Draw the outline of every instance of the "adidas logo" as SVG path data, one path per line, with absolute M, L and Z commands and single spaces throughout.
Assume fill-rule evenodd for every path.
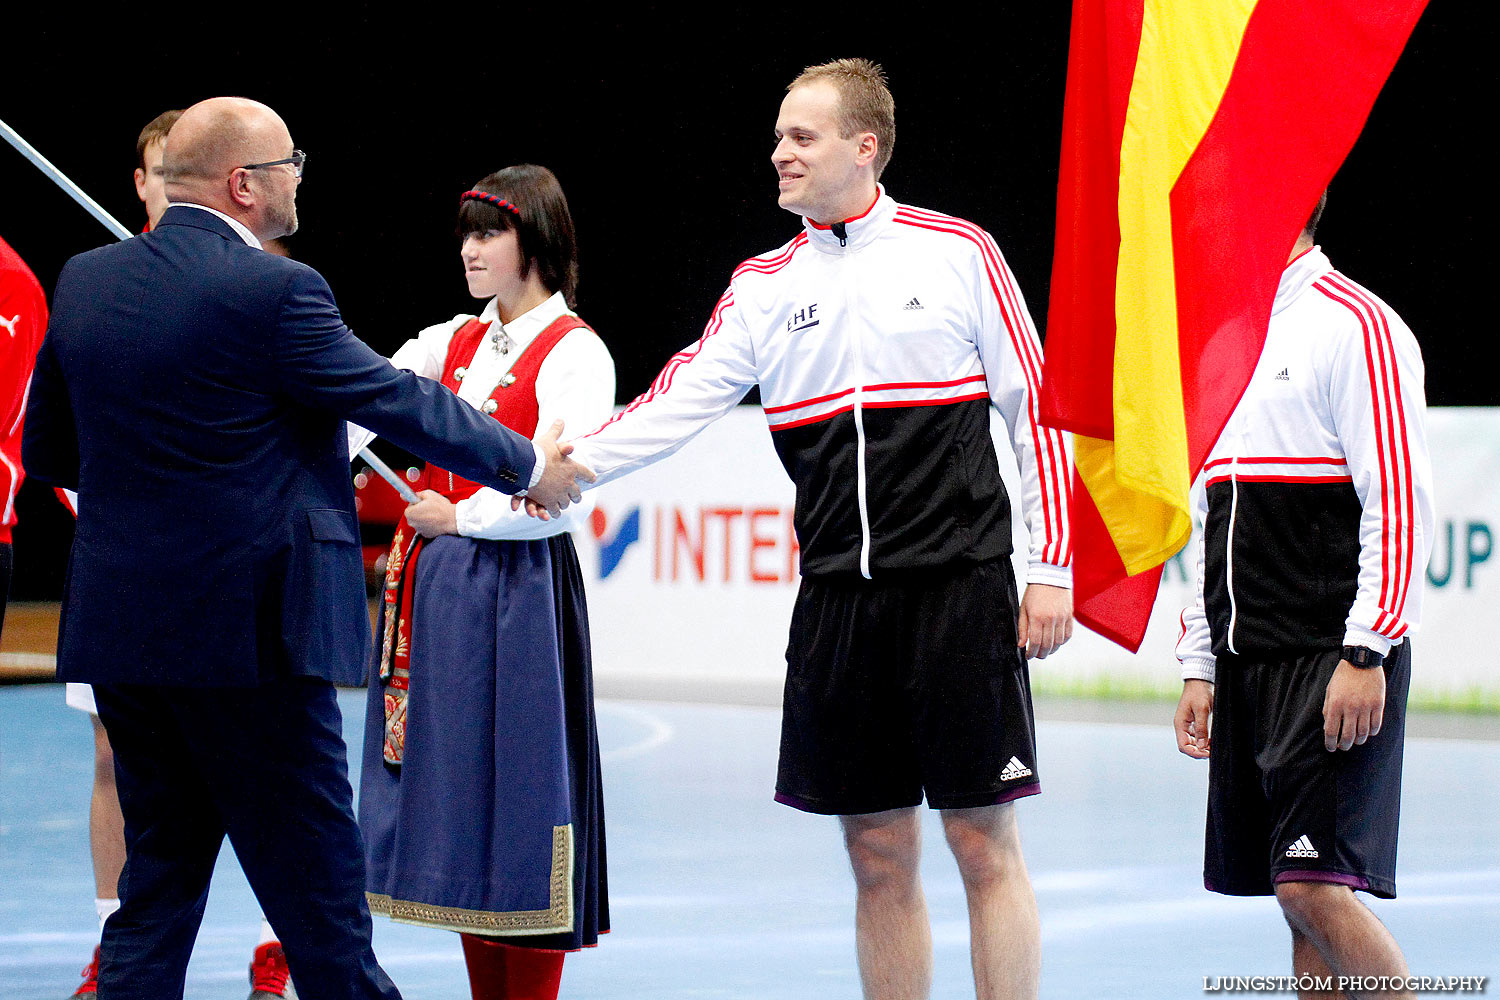
M 1303 835 L 1286 850 L 1285 856 L 1296 858 L 1318 858 L 1319 854 L 1305 834 Z
M 1289 369 L 1285 368 L 1278 373 L 1273 377 L 1277 380 L 1289 380 Z
M 1001 781 L 1007 781 L 1029 776 L 1033 774 L 1032 770 L 1024 765 L 1017 757 L 1013 756 L 1001 772 Z
M 913 297 L 903 308 L 906 310 L 920 310 L 924 308 L 917 298 Z

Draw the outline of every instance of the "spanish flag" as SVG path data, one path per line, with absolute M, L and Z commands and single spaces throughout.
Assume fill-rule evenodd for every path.
M 1140 647 L 1164 563 L 1190 536 L 1188 488 L 1245 388 L 1262 346 L 1279 277 L 1299 232 L 1350 149 L 1426 2 L 1417 0 L 1074 0 L 1063 130 L 1055 254 L 1045 351 L 1042 421 L 1075 433 L 1075 609 L 1079 621 L 1132 651 Z

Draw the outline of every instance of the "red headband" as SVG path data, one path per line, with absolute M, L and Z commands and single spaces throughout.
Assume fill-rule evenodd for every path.
M 520 210 L 507 200 L 492 194 L 477 190 L 468 190 L 461 195 L 460 203 L 470 200 L 479 200 L 511 213 L 519 218 Z

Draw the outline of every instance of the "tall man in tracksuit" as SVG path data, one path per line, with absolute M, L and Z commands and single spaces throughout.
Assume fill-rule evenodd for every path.
M 858 957 L 866 996 L 904 1000 L 927 996 L 931 979 L 931 937 L 919 880 L 919 803 L 939 809 L 967 891 L 978 996 L 1036 996 L 1040 949 L 1037 911 L 1023 861 L 1011 802 L 1039 791 L 1026 656 L 1046 657 L 1072 634 L 1067 500 L 1069 461 L 1062 435 L 1037 424 L 1042 353 L 1019 290 L 990 235 L 968 222 L 896 203 L 876 184 L 894 141 L 894 106 L 881 69 L 867 60 L 842 60 L 810 68 L 793 82 L 779 112 L 774 159 L 781 207 L 805 217 L 803 231 L 780 249 L 740 264 L 699 341 L 673 357 L 651 388 L 603 428 L 576 441 L 576 456 L 604 483 L 673 452 L 758 385 L 775 446 L 794 484 L 803 579 L 791 625 L 777 799 L 802 810 L 840 816 L 856 880 Z M 1031 546 L 1026 594 L 1018 605 L 1011 567 L 1011 511 L 988 427 L 991 406 L 1004 415 L 1019 463 Z
M 1207 889 L 1231 895 L 1276 895 L 1292 932 L 1294 968 L 1299 975 L 1367 980 L 1344 993 L 1369 996 L 1366 986 L 1408 972 L 1397 942 L 1352 890 L 1393 898 L 1405 706 L 1410 674 L 1410 635 L 1417 625 L 1433 521 L 1421 354 L 1412 332 L 1385 303 L 1335 270 L 1313 241 L 1319 203 L 1280 280 L 1261 360 L 1203 471 L 1198 504 L 1204 528 L 1198 566 L 1199 597 L 1185 612 L 1178 652 L 1186 682 L 1174 723 L 1181 753 L 1211 762 L 1204 879 Z

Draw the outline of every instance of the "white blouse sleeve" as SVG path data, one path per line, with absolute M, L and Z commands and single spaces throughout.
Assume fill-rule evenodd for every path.
M 436 380 L 441 378 L 449 344 L 454 334 L 466 323 L 476 317 L 462 313 L 449 321 L 424 328 L 416 337 L 404 343 L 390 358 L 393 367 L 410 371 L 418 375 Z M 350 422 L 347 426 L 350 459 L 376 438 L 375 434 L 356 424 Z

